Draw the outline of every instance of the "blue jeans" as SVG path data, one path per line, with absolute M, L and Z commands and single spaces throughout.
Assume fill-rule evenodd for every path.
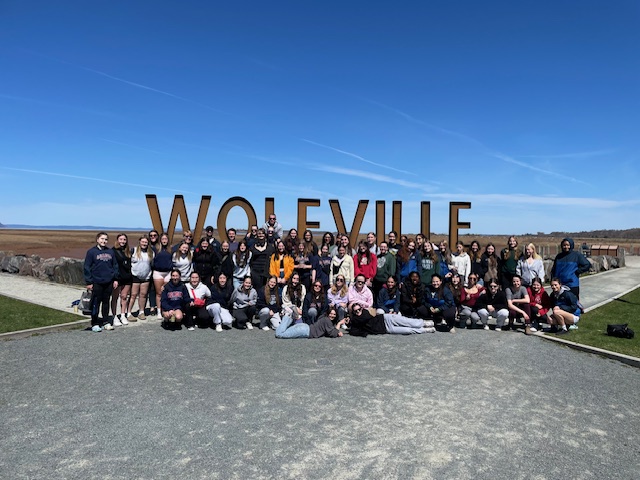
M 292 322 L 291 316 L 287 315 L 282 318 L 281 322 L 276 329 L 275 334 L 276 338 L 280 338 L 284 339 L 291 338 L 308 338 L 310 331 L 309 325 L 305 323 L 300 323 L 290 326 Z

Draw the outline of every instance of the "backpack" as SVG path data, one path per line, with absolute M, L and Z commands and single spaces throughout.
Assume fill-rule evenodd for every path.
M 634 337 L 634 331 L 628 328 L 628 324 L 621 324 L 617 325 L 607 324 L 607 335 L 620 338 L 625 338 L 630 339 Z

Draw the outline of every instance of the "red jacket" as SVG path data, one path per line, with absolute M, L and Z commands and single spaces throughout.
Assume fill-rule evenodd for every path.
M 360 255 L 358 252 L 354 257 L 354 272 L 356 276 L 360 274 L 364 275 L 366 279 L 372 280 L 375 276 L 377 271 L 377 257 L 371 253 L 368 259 L 366 255 Z

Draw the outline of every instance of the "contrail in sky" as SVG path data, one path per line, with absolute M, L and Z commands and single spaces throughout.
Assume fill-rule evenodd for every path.
M 176 99 L 211 110 L 215 112 L 227 115 L 231 115 L 230 113 L 217 109 L 205 104 L 165 91 L 148 86 L 108 74 L 99 70 L 91 68 L 54 57 L 37 52 L 28 50 L 24 50 L 30 53 L 56 62 L 72 66 L 125 84 L 149 91 L 150 91 Z
M 80 176 L 60 173 L 34 170 L 5 167 L 0 167 L 1 168 L 7 170 L 19 172 L 30 173 L 54 176 L 74 179 L 95 181 L 100 182 L 133 187 L 138 187 L 150 189 L 163 190 L 175 192 L 178 191 L 174 188 L 166 188 L 154 186 L 139 184 L 123 182 L 91 177 Z M 195 194 L 195 192 L 184 192 L 189 193 Z M 179 192 L 183 192 L 182 188 Z
M 301 138 L 300 140 L 305 142 L 311 144 L 324 148 L 346 155 L 364 162 L 378 167 L 387 169 L 414 176 L 415 173 L 404 170 L 399 169 L 386 165 L 377 163 L 364 158 L 356 154 L 346 151 L 342 150 L 307 139 Z

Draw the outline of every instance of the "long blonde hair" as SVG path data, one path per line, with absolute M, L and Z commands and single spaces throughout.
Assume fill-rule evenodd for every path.
M 135 247 L 134 251 L 134 255 L 138 260 L 138 261 L 142 260 L 142 250 L 140 246 L 140 242 L 143 238 L 148 240 L 147 252 L 146 252 L 148 256 L 148 261 L 150 262 L 153 260 L 154 256 L 154 251 L 152 247 L 151 249 L 151 243 L 146 235 L 142 235 L 144 236 L 139 237 L 139 241 L 137 246 Z
M 530 243 L 526 245 L 526 248 L 530 248 L 533 251 L 532 258 L 537 259 L 542 259 L 542 257 L 538 254 L 535 245 L 532 243 Z

